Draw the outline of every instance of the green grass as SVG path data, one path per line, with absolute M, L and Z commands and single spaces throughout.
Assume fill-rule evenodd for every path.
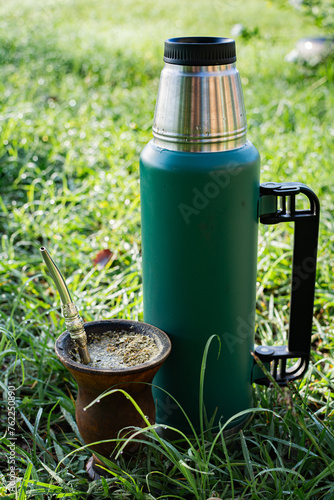
M 310 22 L 288 6 L 260 0 L 247 2 L 177 2 L 147 1 L 89 2 L 85 0 L 12 1 L 0 5 L 0 190 L 0 326 L 2 335 L 0 349 L 2 402 L 0 455 L 1 493 L 5 497 L 8 480 L 7 385 L 16 386 L 17 455 L 16 464 L 20 483 L 19 498 L 173 498 L 206 499 L 215 494 L 223 499 L 334 499 L 334 356 L 333 311 L 334 231 L 333 212 L 334 178 L 332 173 L 334 88 L 332 60 L 315 69 L 285 63 L 283 58 L 301 36 L 318 32 Z M 305 378 L 287 389 L 254 387 L 254 411 L 248 425 L 233 439 L 217 439 L 208 431 L 192 438 L 186 447 L 174 442 L 172 448 L 156 438 L 152 429 L 147 430 L 153 440 L 135 457 L 126 460 L 122 454 L 113 465 L 114 478 L 90 483 L 83 468 L 90 451 L 82 449 L 74 418 L 76 384 L 54 354 L 55 339 L 64 329 L 58 298 L 42 264 L 38 248 L 45 244 L 63 271 L 84 320 L 119 317 L 142 320 L 140 240 L 140 210 L 138 164 L 139 153 L 150 138 L 165 37 L 188 35 L 229 35 L 232 25 L 240 21 L 251 31 L 258 28 L 257 36 L 237 40 L 238 68 L 242 77 L 250 138 L 262 153 L 262 182 L 298 180 L 310 185 L 319 196 L 322 206 L 311 366 Z M 285 343 L 287 330 L 292 227 L 260 228 L 257 316 L 257 341 L 264 343 Z M 103 271 L 94 267 L 93 259 L 103 247 L 113 251 L 113 259 Z

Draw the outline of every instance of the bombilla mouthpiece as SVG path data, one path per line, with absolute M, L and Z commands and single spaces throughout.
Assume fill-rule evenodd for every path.
M 40 250 L 42 254 L 43 259 L 47 267 L 59 293 L 61 300 L 63 306 L 67 304 L 72 302 L 72 300 L 68 289 L 64 279 L 60 271 L 48 252 L 45 247 L 41 247 Z
M 88 364 L 91 360 L 87 346 L 87 338 L 82 319 L 79 314 L 76 306 L 72 301 L 70 294 L 64 279 L 60 271 L 48 252 L 45 247 L 41 247 L 40 249 L 44 261 L 55 283 L 61 299 L 63 317 L 64 317 L 66 326 L 72 339 L 77 345 L 81 361 L 85 364 Z

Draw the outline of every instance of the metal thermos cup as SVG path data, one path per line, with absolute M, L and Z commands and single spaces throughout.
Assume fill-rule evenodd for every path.
M 164 65 L 161 76 L 154 118 L 153 138 L 142 151 L 140 162 L 144 314 L 144 320 L 168 333 L 172 342 L 172 354 L 154 379 L 154 397 L 157 403 L 157 422 L 189 431 L 187 420 L 175 400 L 181 405 L 195 427 L 199 428 L 199 384 L 202 358 L 205 346 L 211 335 L 220 337 L 220 353 L 217 339 L 211 342 L 205 371 L 204 404 L 208 421 L 215 414 L 214 425 L 225 422 L 238 413 L 252 407 L 252 382 L 269 385 L 269 381 L 254 361 L 253 352 L 265 365 L 279 384 L 301 377 L 307 369 L 310 353 L 319 215 L 319 201 L 307 186 L 297 182 L 260 184 L 260 159 L 258 151 L 246 137 L 247 127 L 241 83 L 236 64 L 235 41 L 227 38 L 192 37 L 170 39 L 165 42 Z M 267 225 L 294 220 L 295 226 L 288 346 L 254 346 L 257 267 L 257 239 L 259 221 Z M 307 208 L 296 210 L 296 196 L 307 198 Z M 247 414 L 233 420 L 228 427 L 233 428 L 242 424 Z M 290 358 L 297 362 L 290 367 Z

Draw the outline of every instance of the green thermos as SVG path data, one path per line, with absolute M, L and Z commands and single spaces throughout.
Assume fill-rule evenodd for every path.
M 172 341 L 172 353 L 154 380 L 154 396 L 157 403 L 157 422 L 188 431 L 187 421 L 173 398 L 177 400 L 197 428 L 199 424 L 199 385 L 202 356 L 207 341 L 211 335 L 219 335 L 221 345 L 220 356 L 218 341 L 213 340 L 209 350 L 204 382 L 204 404 L 208 420 L 215 414 L 214 424 L 223 423 L 239 412 L 252 407 L 252 383 L 270 383 L 253 360 L 252 352 L 265 363 L 279 384 L 301 377 L 308 367 L 311 340 L 319 215 L 319 201 L 307 186 L 297 182 L 260 184 L 260 159 L 258 151 L 246 137 L 247 125 L 240 78 L 236 65 L 235 43 L 233 39 L 209 37 L 171 38 L 165 41 L 164 66 L 161 76 L 154 118 L 153 138 L 142 151 L 140 162 L 144 315 L 145 322 L 155 325 L 167 333 Z M 257 263 L 257 238 L 259 221 L 267 225 L 294 220 L 295 228 L 290 310 L 289 340 L 287 346 L 254 346 Z M 296 195 L 307 197 L 307 209 L 296 210 Z M 246 417 L 242 416 L 233 420 L 229 427 L 234 428 L 242 424 Z M 297 362 L 291 366 L 290 358 Z

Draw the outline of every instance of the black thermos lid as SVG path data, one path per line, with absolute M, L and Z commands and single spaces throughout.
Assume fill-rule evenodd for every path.
M 164 47 L 164 61 L 168 63 L 173 64 L 192 66 L 199 66 L 222 65 L 230 64 L 236 61 L 236 55 L 235 42 L 232 38 L 214 37 L 182 37 L 166 39 Z

